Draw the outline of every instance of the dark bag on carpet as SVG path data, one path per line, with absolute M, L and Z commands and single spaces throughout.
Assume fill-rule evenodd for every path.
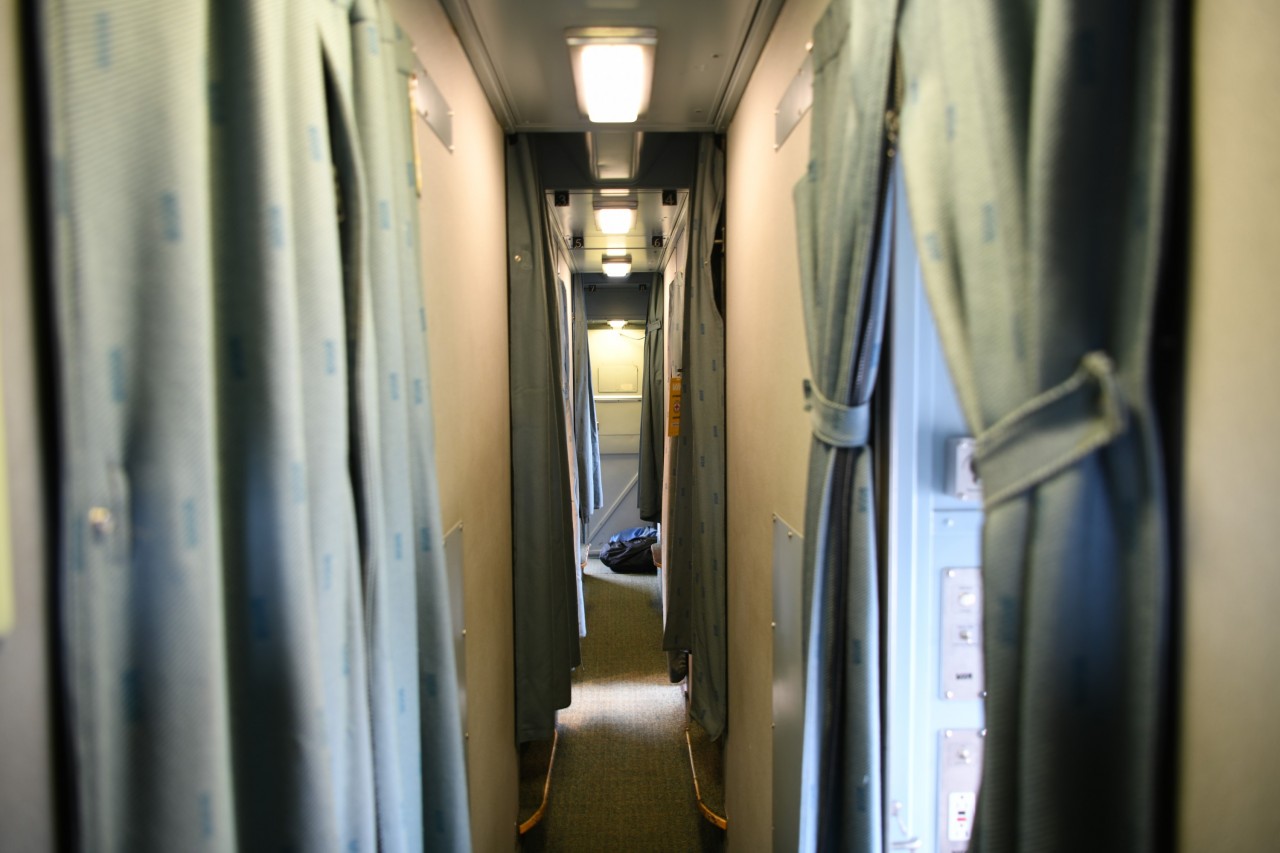
M 656 568 L 652 555 L 651 548 L 658 540 L 657 529 L 652 527 L 638 527 L 621 531 L 611 536 L 608 542 L 601 550 L 599 557 L 602 563 L 615 572 L 624 573 L 655 572 Z

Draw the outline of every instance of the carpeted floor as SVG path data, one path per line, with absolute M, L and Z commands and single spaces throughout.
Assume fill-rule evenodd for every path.
M 522 849 L 531 853 L 594 853 L 604 851 L 647 853 L 722 850 L 724 834 L 700 815 L 695 800 L 684 733 L 685 715 L 682 690 L 667 679 L 666 657 L 661 648 L 661 622 L 658 581 L 654 575 L 617 575 L 594 560 L 589 561 L 584 579 L 588 635 L 583 641 L 583 664 L 574 676 L 573 704 L 558 716 L 559 737 L 546 816 L 522 838 Z

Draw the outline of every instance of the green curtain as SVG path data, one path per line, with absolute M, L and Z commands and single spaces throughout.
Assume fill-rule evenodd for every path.
M 567 438 L 563 356 L 561 291 L 553 266 L 545 218 L 545 203 L 537 174 L 532 141 L 526 134 L 510 138 L 506 156 L 511 422 L 516 742 L 553 738 L 556 711 L 571 703 L 571 671 L 580 663 L 577 582 L 578 561 L 571 505 L 572 489 Z
M 889 98 L 897 0 L 835 0 L 815 26 L 812 53 L 814 71 L 810 165 L 795 190 L 804 313 L 812 379 L 805 383 L 806 405 L 813 423 L 805 523 L 805 704 L 799 850 L 881 851 L 882 845 L 879 595 L 873 458 L 869 445 L 871 401 L 877 375 L 887 295 L 891 212 L 883 210 L 887 177 L 886 111 Z
M 724 733 L 727 723 L 727 662 L 726 597 L 724 321 L 715 299 L 712 261 L 715 233 L 724 203 L 724 155 L 715 136 L 707 134 L 700 138 L 695 184 L 690 199 L 689 251 L 684 296 L 682 417 L 674 462 L 672 527 L 668 556 L 668 609 L 663 648 L 671 652 L 689 651 L 693 658 L 689 714 L 714 740 Z M 673 673 L 681 668 L 673 663 Z
M 417 251 L 402 43 L 382 3 L 61 0 L 42 5 L 41 22 L 62 443 L 60 609 L 77 845 L 92 850 L 470 849 L 465 771 L 439 541 Z
M 640 436 L 640 451 L 638 489 L 639 514 L 642 520 L 658 523 L 662 521 L 662 492 L 666 427 L 665 380 L 663 318 L 665 289 L 662 275 L 653 275 L 650 283 L 644 346 Z
M 985 518 L 983 554 L 987 737 L 973 848 L 984 853 L 1080 849 L 1141 853 L 1158 849 L 1158 747 L 1169 719 L 1163 709 L 1168 618 L 1166 537 L 1156 426 L 1149 390 L 1152 311 L 1165 237 L 1173 63 L 1173 3 L 1039 2 L 904 0 L 901 41 L 908 86 L 902 123 L 905 176 L 924 278 L 966 417 L 977 438 L 977 469 L 983 481 Z
M 390 664 L 373 675 L 389 679 L 382 690 L 374 689 L 374 742 L 378 768 L 396 768 L 377 776 L 381 846 L 411 850 L 469 848 L 465 767 L 458 747 L 462 733 L 458 699 L 451 688 L 457 684 L 437 485 L 434 473 L 434 425 L 430 408 L 426 348 L 427 327 L 418 248 L 418 198 L 408 81 L 414 67 L 412 47 L 381 0 L 356 0 L 350 13 L 356 129 L 363 166 L 364 250 L 371 282 L 373 335 L 364 337 L 366 366 L 378 365 L 363 374 L 375 383 L 364 388 L 366 401 L 377 399 L 384 524 L 385 570 L 381 584 L 369 583 L 384 610 L 380 620 L 373 609 L 374 658 Z M 404 799 L 398 810 L 384 805 L 390 795 Z
M 580 276 L 573 276 L 573 389 L 574 444 L 576 448 L 578 509 L 584 541 L 591 513 L 603 506 L 603 491 L 597 414 L 594 397 L 592 373 L 587 331 L 588 320 L 585 303 L 585 287 Z

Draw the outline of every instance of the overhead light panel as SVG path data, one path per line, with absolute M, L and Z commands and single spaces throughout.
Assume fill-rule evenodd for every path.
M 579 108 L 594 123 L 632 123 L 647 110 L 651 93 L 657 30 L 650 28 L 622 27 L 585 27 L 566 30 Z
M 630 275 L 631 265 L 631 257 L 628 253 L 624 255 L 602 255 L 602 268 L 604 273 L 607 277 L 614 278 L 624 277 Z
M 633 199 L 606 199 L 595 201 L 593 205 L 595 219 L 598 229 L 605 234 L 626 234 L 630 232 L 634 224 L 638 202 Z

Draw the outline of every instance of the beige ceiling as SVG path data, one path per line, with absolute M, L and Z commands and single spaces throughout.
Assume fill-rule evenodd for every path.
M 564 32 L 567 28 L 600 25 L 656 27 L 658 35 L 653 93 L 649 110 L 634 127 L 642 131 L 725 131 L 784 0 L 442 0 L 500 122 L 507 131 L 584 131 L 599 129 L 578 112 Z
M 560 187 L 547 180 L 547 190 L 572 189 L 572 205 L 558 209 L 547 199 L 554 238 L 564 246 L 574 273 L 599 274 L 603 249 L 623 249 L 631 253 L 634 273 L 642 275 L 663 269 L 687 199 L 682 191 L 678 207 L 662 207 L 660 190 L 688 187 L 643 187 L 634 172 L 645 140 L 660 132 L 725 132 L 784 0 L 441 0 L 501 125 L 509 132 L 582 133 L 594 187 Z M 565 34 L 567 29 L 592 26 L 628 26 L 654 28 L 658 33 L 650 109 L 633 125 L 595 125 L 579 112 Z M 637 223 L 629 235 L 610 238 L 596 232 L 590 205 L 599 188 L 626 187 L 638 201 Z M 632 287 L 639 278 L 606 281 L 597 276 L 600 287 Z M 585 249 L 571 249 L 573 236 L 584 237 Z M 658 234 L 665 238 L 660 248 L 652 243 Z

